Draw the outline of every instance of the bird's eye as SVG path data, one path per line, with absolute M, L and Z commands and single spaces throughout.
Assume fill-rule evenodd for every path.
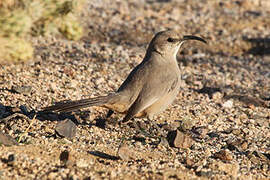
M 170 42 L 174 42 L 174 39 L 172 38 L 168 38 L 167 41 Z

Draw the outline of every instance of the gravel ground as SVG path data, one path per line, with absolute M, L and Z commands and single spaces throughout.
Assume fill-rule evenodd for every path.
M 88 1 L 81 18 L 85 28 L 85 36 L 78 42 L 64 40 L 59 37 L 38 37 L 31 39 L 35 49 L 35 57 L 27 64 L 1 66 L 0 73 L 0 139 L 3 143 L 0 147 L 0 179 L 176 179 L 270 179 L 270 17 L 270 3 L 266 0 L 219 1 L 201 0 L 148 1 L 140 0 L 115 1 L 105 0 Z M 173 28 L 180 33 L 197 35 L 206 38 L 209 45 L 193 42 L 187 43 L 178 55 L 183 83 L 177 99 L 167 110 L 156 117 L 156 121 L 164 133 L 169 135 L 165 138 L 161 137 L 158 130 L 145 119 L 134 119 L 145 131 L 138 132 L 131 124 L 124 126 L 118 125 L 123 115 L 115 114 L 110 118 L 106 119 L 107 110 L 99 107 L 91 107 L 77 112 L 60 114 L 52 113 L 36 113 L 42 108 L 55 102 L 69 99 L 73 100 L 105 94 L 116 90 L 128 74 L 143 58 L 148 42 L 157 31 Z M 63 139 L 61 128 L 65 130 Z M 148 136 L 149 132 L 156 136 Z

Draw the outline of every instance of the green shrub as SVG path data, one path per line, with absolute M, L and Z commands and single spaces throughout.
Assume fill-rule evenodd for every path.
M 33 54 L 33 48 L 30 43 L 25 40 L 21 38 L 14 37 L 10 37 L 6 38 L 0 37 L 0 64 L 6 64 L 22 62 L 23 61 L 24 62 L 31 58 Z
M 44 35 L 42 36 L 60 34 L 64 37 L 71 40 L 77 40 L 81 38 L 83 34 L 83 28 L 78 22 L 76 15 L 79 13 L 83 6 L 85 0 L 15 0 L 2 0 L 0 3 L 0 39 L 1 43 L 0 58 L 0 63 L 8 61 L 13 62 L 26 61 L 27 59 L 32 57 L 33 49 L 29 43 L 24 40 L 27 36 L 31 36 Z M 7 44 L 1 44 L 6 42 Z

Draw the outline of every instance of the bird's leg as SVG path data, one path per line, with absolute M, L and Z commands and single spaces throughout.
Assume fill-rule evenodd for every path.
M 141 126 L 139 122 L 138 124 L 138 122 L 134 120 L 133 123 L 133 124 L 135 128 L 135 129 L 139 130 L 139 132 L 148 137 L 153 138 L 158 138 L 156 137 L 160 138 L 159 136 L 164 137 L 166 137 L 166 135 L 163 131 L 157 124 L 157 123 L 148 117 L 147 118 L 147 119 L 150 125 L 150 129 L 152 127 L 156 129 L 158 133 L 158 136 L 155 134 L 149 130 L 147 131 L 143 128 Z
M 142 128 L 140 123 L 137 122 L 139 121 L 133 121 L 133 123 L 136 129 L 140 131 L 139 132 L 148 137 L 149 137 L 153 138 L 154 136 L 150 133 L 146 131 L 143 127 Z
M 128 126 L 126 125 L 129 123 L 131 123 L 131 127 L 134 127 L 137 132 L 142 134 L 147 137 L 154 138 L 154 136 L 149 133 L 143 128 L 142 128 L 140 123 L 133 118 L 132 117 L 131 121 L 127 121 L 123 122 L 122 120 L 119 124 L 120 126 L 121 127 L 123 128 Z
M 163 131 L 157 124 L 154 120 L 149 117 L 147 117 L 148 123 L 149 121 L 150 126 L 154 127 L 156 130 L 157 128 L 158 134 L 159 135 L 163 136 L 161 137 L 166 137 L 166 135 Z

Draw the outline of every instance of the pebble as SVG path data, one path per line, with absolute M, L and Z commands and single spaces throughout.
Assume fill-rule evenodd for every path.
M 68 119 L 67 119 L 63 121 L 58 122 L 55 129 L 57 133 L 61 136 L 71 139 L 74 137 L 75 137 L 76 133 L 77 126 L 76 125 L 74 122 Z
M 45 106 L 59 101 L 84 97 L 92 97 L 116 90 L 134 66 L 140 63 L 144 55 L 147 44 L 155 32 L 172 28 L 183 34 L 192 34 L 207 38 L 208 45 L 204 46 L 190 42 L 184 44 L 182 50 L 177 56 L 183 82 L 177 98 L 169 108 L 155 117 L 156 122 L 172 125 L 175 120 L 184 121 L 188 119 L 183 125 L 177 123 L 163 131 L 184 130 L 179 145 L 189 148 L 172 148 L 165 145 L 167 141 L 160 142 L 160 137 L 140 139 L 133 139 L 137 135 L 132 127 L 120 128 L 117 123 L 123 118 L 121 114 L 113 113 L 111 120 L 117 124 L 102 129 L 96 126 L 96 119 L 104 119 L 107 111 L 105 108 L 89 108 L 79 112 L 56 114 L 45 116 L 37 115 L 37 120 L 30 128 L 26 136 L 28 140 L 18 146 L 10 146 L 0 145 L 0 157 L 6 158 L 11 154 L 16 155 L 13 167 L 0 162 L 0 172 L 2 179 L 43 179 L 48 176 L 52 179 L 108 179 L 112 176 L 118 179 L 167 179 L 171 178 L 188 179 L 260 179 L 270 177 L 268 162 L 262 156 L 269 157 L 268 136 L 270 138 L 268 97 L 269 85 L 269 55 L 265 53 L 269 31 L 269 11 L 266 7 L 269 0 L 243 1 L 230 0 L 226 1 L 168 1 L 132 1 L 90 0 L 82 8 L 82 21 L 86 28 L 84 37 L 77 42 L 66 40 L 57 36 L 27 38 L 35 47 L 35 56 L 30 64 L 5 65 L 0 67 L 0 119 L 13 116 L 6 122 L 0 121 L 0 129 L 10 134 L 15 139 L 29 128 L 29 119 L 19 115 L 13 115 L 27 112 L 18 107 L 25 105 L 36 111 Z M 71 140 L 55 138 L 55 125 L 61 120 L 65 120 L 67 115 L 81 120 L 76 129 L 76 135 Z M 73 153 L 68 156 L 75 159 L 73 166 L 66 168 L 59 167 L 59 155 L 66 149 Z M 136 158 L 125 161 L 117 153 L 121 139 L 126 139 L 128 146 L 124 152 L 129 152 Z M 233 159 L 229 161 L 212 158 L 214 154 L 227 148 Z M 90 155 L 93 151 L 105 154 L 117 154 L 118 157 Z M 192 136 L 195 142 L 185 146 L 186 136 Z M 186 162 L 193 167 L 187 169 L 185 161 L 187 157 L 191 159 Z M 228 140 L 240 142 L 229 146 Z M 19 89 L 25 86 L 31 86 L 31 91 L 26 89 Z M 19 93 L 12 91 L 12 87 L 17 87 Z M 210 87 L 205 91 L 199 92 L 204 87 Z M 229 159 L 226 153 L 221 158 Z M 199 127 L 208 127 L 205 129 L 195 129 Z M 258 41 L 264 42 L 262 47 Z M 150 128 L 147 123 L 146 131 Z M 240 96 L 233 97 L 234 93 Z M 251 151 L 251 156 L 246 152 Z M 174 140 L 170 145 L 174 146 Z
M 128 161 L 136 159 L 136 152 L 129 147 L 129 146 L 125 144 L 121 144 L 118 149 L 118 152 L 117 153 L 120 158 L 125 161 Z
M 9 135 L 7 134 L 5 134 L 0 131 L 0 144 L 2 144 L 6 146 L 18 145 L 18 142 Z
M 233 106 L 233 101 L 232 100 L 228 100 L 221 105 L 225 108 L 232 108 Z
M 89 165 L 87 161 L 83 159 L 79 159 L 78 161 L 77 159 L 76 165 L 77 167 L 82 168 L 87 168 Z
M 215 153 L 214 156 L 215 157 L 221 160 L 226 161 L 232 161 L 233 159 L 233 157 L 230 151 L 226 149 L 227 150 L 222 150 L 218 152 Z
M 186 149 L 191 147 L 194 143 L 194 140 L 188 135 L 178 130 L 174 131 L 170 131 L 168 134 L 167 138 L 170 145 L 170 146 L 178 148 L 182 148 Z

